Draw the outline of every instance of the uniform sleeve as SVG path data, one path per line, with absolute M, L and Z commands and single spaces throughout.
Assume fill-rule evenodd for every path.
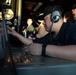
M 37 38 L 34 40 L 32 41 L 35 43 L 46 44 L 47 42 L 47 45 L 50 41 L 48 40 L 50 40 L 49 36 L 51 35 L 48 34 L 46 35 L 45 36 L 41 38 Z

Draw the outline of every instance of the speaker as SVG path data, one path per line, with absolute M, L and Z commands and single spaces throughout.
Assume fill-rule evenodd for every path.
M 59 21 L 62 16 L 62 11 L 63 9 L 59 6 L 54 6 L 53 10 L 51 14 L 51 18 L 50 16 L 52 22 L 54 23 Z

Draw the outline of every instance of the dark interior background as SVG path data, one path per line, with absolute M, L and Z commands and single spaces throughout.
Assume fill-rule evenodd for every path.
M 70 11 L 71 11 L 71 9 L 74 3 L 75 5 L 76 1 L 76 0 L 23 0 L 22 3 L 22 19 L 23 21 L 27 19 L 29 17 L 35 19 L 42 19 L 40 16 L 39 18 L 39 14 L 43 12 L 48 5 L 58 5 L 62 6 L 63 10 L 64 8 L 64 13 L 66 13 Z M 34 11 L 34 10 L 37 5 L 39 5 L 39 8 L 38 9 Z

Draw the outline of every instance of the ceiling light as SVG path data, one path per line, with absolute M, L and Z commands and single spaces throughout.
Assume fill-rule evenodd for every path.
M 42 16 L 43 14 L 44 13 L 40 13 L 39 16 Z

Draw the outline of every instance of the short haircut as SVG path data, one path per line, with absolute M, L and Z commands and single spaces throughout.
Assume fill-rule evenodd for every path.
M 43 13 L 43 17 L 44 17 L 49 14 L 56 10 L 61 12 L 61 16 L 63 16 L 63 8 L 61 6 L 57 5 L 51 5 L 53 6 L 50 5 L 48 6 L 47 6 Z

